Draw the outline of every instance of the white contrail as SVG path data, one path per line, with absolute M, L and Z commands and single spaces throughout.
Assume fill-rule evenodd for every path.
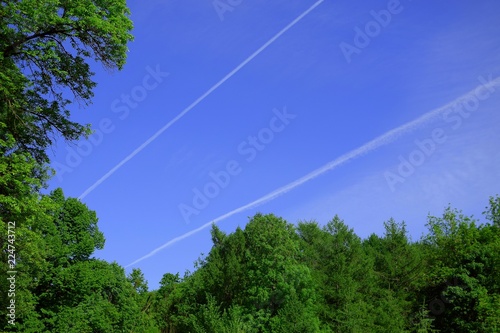
M 229 212 L 193 230 L 175 238 L 155 249 L 149 253 L 126 266 L 126 268 L 134 265 L 154 255 L 165 248 L 182 240 L 202 230 L 231 216 L 246 210 L 250 209 L 274 199 L 303 184 L 323 174 L 348 161 L 361 156 L 382 146 L 392 142 L 400 136 L 412 131 L 434 119 L 445 111 L 477 95 L 476 90 L 482 88 L 487 89 L 495 86 L 500 85 L 500 77 L 489 82 L 479 86 L 451 102 L 443 106 L 433 110 L 413 120 L 385 133 L 357 148 L 343 155 L 306 175 L 286 185 L 275 190 L 256 200 Z
M 201 102 L 214 91 L 245 66 L 281 36 L 323 2 L 325 0 L 319 0 L 313 5 L 294 20 L 274 36 L 256 51 L 213 86 L 175 117 L 130 154 L 109 171 L 91 186 L 84 191 L 78 198 L 81 200 L 90 193 L 131 159 L 134 157 L 146 147 L 155 140 L 165 131 Z

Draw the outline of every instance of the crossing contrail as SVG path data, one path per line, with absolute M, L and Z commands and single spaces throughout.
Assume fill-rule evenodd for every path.
M 355 149 L 343 155 L 298 179 L 263 196 L 245 205 L 235 209 L 210 221 L 199 227 L 167 242 L 126 266 L 126 268 L 134 265 L 144 260 L 153 256 L 162 250 L 212 225 L 239 213 L 270 201 L 311 180 L 349 161 L 364 155 L 380 147 L 388 144 L 394 141 L 401 136 L 410 132 L 418 128 L 435 119 L 445 111 L 457 106 L 465 101 L 473 99 L 477 101 L 486 98 L 478 98 L 478 90 L 481 89 L 493 90 L 494 87 L 500 85 L 500 78 L 487 82 L 481 77 L 482 84 L 451 102 L 445 105 L 430 111 L 415 119 L 389 131 L 383 134 Z
M 220 86 L 233 76 L 246 65 L 291 28 L 322 3 L 325 1 L 323 0 L 319 0 L 274 36 L 240 64 L 219 81 L 170 121 L 148 139 L 109 171 L 92 185 L 83 192 L 78 198 L 81 200 L 85 197 L 111 176 L 126 163 L 133 158 L 145 148 L 159 137 L 160 135 L 174 124 L 195 107 Z

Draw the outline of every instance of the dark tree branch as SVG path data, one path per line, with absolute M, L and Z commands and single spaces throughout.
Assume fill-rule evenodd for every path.
M 54 28 L 44 32 L 39 32 L 34 34 L 30 36 L 23 36 L 26 38 L 23 38 L 6 47 L 4 50 L 4 57 L 9 57 L 15 54 L 18 47 L 27 42 L 34 39 L 38 38 L 42 38 L 53 35 L 61 33 L 65 34 L 73 30 L 71 29 L 61 29 L 63 28 L 58 29 L 54 27 Z

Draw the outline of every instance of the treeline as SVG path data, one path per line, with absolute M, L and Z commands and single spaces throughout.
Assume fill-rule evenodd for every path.
M 46 195 L 40 193 L 44 175 L 49 175 L 31 155 L 14 150 L 15 140 L 0 140 L 0 176 L 1 290 L 0 329 L 9 332 L 41 333 L 48 332 L 87 333 L 134 332 L 155 333 L 346 332 L 500 332 L 500 196 L 492 197 L 484 214 L 487 222 L 482 223 L 451 208 L 446 209 L 441 217 L 428 217 L 428 233 L 416 242 L 411 240 L 403 223 L 391 219 L 384 223 L 386 233 L 361 239 L 337 215 L 323 227 L 314 222 L 303 222 L 293 225 L 276 216 L 256 214 L 243 228 L 227 235 L 214 225 L 211 232 L 213 244 L 210 253 L 196 262 L 196 271 L 182 275 L 168 273 L 163 276 L 158 290 L 149 291 L 142 272 L 136 268 L 127 276 L 124 269 L 117 264 L 92 258 L 93 251 L 104 247 L 104 235 L 98 230 L 96 213 L 75 198 L 66 198 L 60 188 Z M 15 240 L 8 237 L 9 222 L 15 223 Z M 9 268 L 9 257 L 15 253 L 15 269 Z M 9 309 L 13 298 L 15 310 Z
M 447 208 L 442 217 L 428 217 L 428 234 L 415 243 L 410 240 L 404 224 L 391 219 L 384 223 L 385 231 L 383 236 L 372 235 L 362 241 L 337 215 L 323 227 L 314 222 L 303 222 L 295 226 L 273 215 L 255 215 L 243 229 L 238 229 L 228 236 L 214 225 L 212 229 L 213 248 L 206 257 L 198 261 L 196 271 L 181 278 L 178 274 L 165 274 L 158 290 L 150 293 L 151 315 L 161 332 L 288 332 L 500 332 L 500 197 L 490 198 L 490 204 L 485 213 L 488 223 L 481 224 L 453 209 Z
M 273 215 L 255 215 L 243 229 L 227 235 L 214 226 L 212 230 L 213 247 L 207 256 L 198 260 L 194 273 L 165 274 L 158 290 L 149 291 L 142 272 L 137 268 L 127 276 L 123 267 L 91 257 L 95 250 L 104 247 L 104 237 L 97 227 L 97 214 L 77 199 L 66 197 L 61 189 L 43 195 L 48 179 L 53 176 L 47 151 L 58 138 L 75 144 L 91 135 L 90 126 L 71 121 L 69 106 L 77 99 L 81 105 L 90 105 L 95 85 L 90 65 L 97 62 L 109 69 L 121 69 L 125 63 L 133 25 L 125 0 L 27 1 L 0 1 L 0 331 L 31 333 L 152 333 L 353 332 L 500 332 L 500 197 L 491 197 L 485 213 L 487 222 L 481 223 L 449 207 L 441 217 L 428 217 L 428 234 L 417 241 L 410 240 L 404 224 L 391 220 L 385 222 L 385 235 L 360 239 L 338 216 L 322 227 L 313 222 L 302 222 L 295 226 Z

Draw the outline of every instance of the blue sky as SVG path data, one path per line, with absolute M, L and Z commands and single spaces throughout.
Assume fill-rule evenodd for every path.
M 377 1 L 272 1 L 215 1 L 191 1 L 154 0 L 139 4 L 130 3 L 135 29 L 127 64 L 121 72 L 110 73 L 95 65 L 97 86 L 93 104 L 85 109 L 74 105 L 73 119 L 92 124 L 97 133 L 90 139 L 71 146 L 59 141 L 50 154 L 58 174 L 50 183 L 50 188 L 62 187 L 67 195 L 80 198 L 100 216 L 99 224 L 106 237 L 105 249 L 96 253 L 99 258 L 142 269 L 152 288 L 156 288 L 163 274 L 193 270 L 193 262 L 211 247 L 208 223 L 214 220 L 228 233 L 245 224 L 256 212 L 273 213 L 295 223 L 301 220 L 316 220 L 322 225 L 337 214 L 362 237 L 383 232 L 383 222 L 391 217 L 407 223 L 411 236 L 417 240 L 424 231 L 427 214 L 440 215 L 448 204 L 479 217 L 491 195 L 499 194 L 500 129 L 500 26 L 498 22 L 499 2 L 491 0 L 438 3 L 425 0 Z

